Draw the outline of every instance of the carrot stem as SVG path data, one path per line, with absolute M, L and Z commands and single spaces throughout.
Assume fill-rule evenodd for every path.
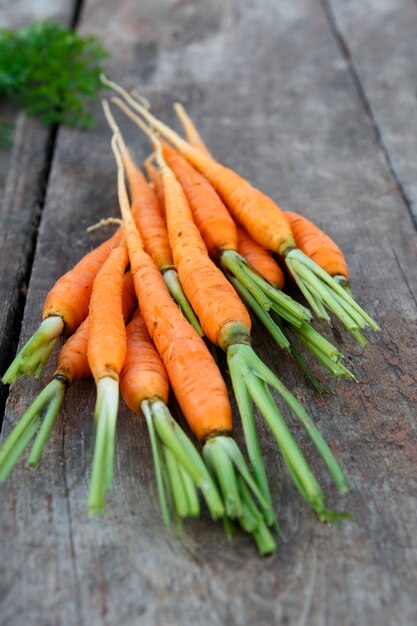
M 57 379 L 52 379 L 28 408 L 19 420 L 4 442 L 0 449 L 0 480 L 5 480 L 28 444 L 39 428 L 41 428 L 28 459 L 28 465 L 35 465 L 39 460 L 41 453 L 57 417 L 65 391 L 66 386 L 65 383 Z M 27 433 L 32 432 L 31 438 Z M 26 442 L 22 448 L 22 441 Z M 19 455 L 16 450 L 20 450 Z M 14 461 L 10 462 L 13 457 Z
M 163 460 L 161 446 L 158 441 L 154 426 L 152 412 L 148 401 L 144 400 L 141 404 L 141 408 L 146 420 L 151 443 L 151 447 L 156 477 L 157 487 L 161 510 L 164 523 L 169 528 L 171 524 L 165 485 L 167 480 L 165 476 L 165 469 L 163 466 Z
M 12 384 L 21 375 L 29 376 L 31 375 L 40 376 L 58 338 L 62 334 L 64 327 L 64 323 L 61 317 L 57 316 L 52 316 L 44 319 L 37 330 L 19 352 L 3 376 L 2 381 L 5 384 Z
M 287 321 L 291 324 L 299 327 L 304 321 L 308 321 L 312 318 L 310 311 L 287 295 L 267 282 L 263 277 L 259 275 L 246 259 L 233 250 L 226 250 L 220 254 L 220 264 L 222 268 L 235 276 L 252 294 L 257 299 L 259 298 L 258 294 L 260 289 L 263 295 L 263 302 L 259 302 L 265 307 L 265 298 L 268 303 L 268 307 L 274 310 Z
M 203 338 L 204 333 L 198 320 L 184 292 L 176 270 L 174 269 L 170 269 L 163 272 L 163 277 L 166 284 L 171 295 L 180 308 L 183 314 L 199 335 Z
M 287 266 L 311 306 L 319 317 L 329 320 L 327 313 L 323 314 L 323 309 L 326 308 L 339 318 L 351 334 L 363 345 L 367 341 L 360 331 L 364 326 L 369 326 L 376 331 L 380 330 L 378 325 L 356 302 L 347 290 L 298 249 L 292 249 L 284 256 Z
M 246 415 L 249 413 L 248 408 L 250 400 L 256 405 L 267 422 L 272 431 L 283 456 L 285 462 L 300 492 L 320 517 L 325 516 L 324 496 L 318 483 L 289 430 L 267 387 L 268 384 L 277 391 L 290 407 L 304 427 L 326 464 L 340 492 L 344 493 L 347 488 L 347 483 L 342 470 L 315 425 L 296 399 L 281 382 L 257 356 L 248 344 L 235 344 L 230 346 L 227 352 L 227 360 L 234 390 L 240 405 L 244 399 Z M 253 439 L 257 434 L 252 432 L 247 444 L 250 457 L 253 453 Z
M 38 415 L 34 421 L 30 423 L 7 457 L 2 464 L 1 469 L 0 480 L 5 480 L 12 470 L 20 458 L 28 444 L 34 436 L 40 425 L 41 421 Z
M 279 348 L 290 350 L 290 343 L 280 327 L 275 322 L 267 310 L 260 304 L 259 299 L 255 298 L 251 292 L 234 276 L 229 276 L 230 281 L 243 301 L 246 303 L 259 319 L 277 344 Z
M 119 382 L 107 376 L 100 379 L 97 384 L 97 400 L 94 415 L 96 427 L 93 464 L 88 501 L 88 509 L 91 516 L 99 512 L 104 513 L 105 505 L 105 494 L 112 488 L 115 445 L 115 436 L 119 397 Z
M 195 487 L 201 490 L 213 519 L 218 519 L 224 515 L 224 507 L 220 496 L 207 468 L 192 442 L 173 418 L 165 404 L 161 400 L 156 400 L 148 404 L 151 415 L 156 435 L 163 446 L 170 449 L 171 453 L 192 482 Z M 195 510 L 194 495 L 190 499 L 191 506 L 190 510 Z M 190 486 L 189 490 L 191 494 Z

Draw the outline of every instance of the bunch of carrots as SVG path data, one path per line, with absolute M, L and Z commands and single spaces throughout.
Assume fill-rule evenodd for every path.
M 98 395 L 94 415 L 94 452 L 88 500 L 89 513 L 104 512 L 106 492 L 112 488 L 119 392 L 130 409 L 147 421 L 162 515 L 166 525 L 200 514 L 201 495 L 213 519 L 221 519 L 229 536 L 237 526 L 252 536 L 262 555 L 277 550 L 273 532 L 279 530 L 258 438 L 253 407 L 266 422 L 297 490 L 322 521 L 339 521 L 348 515 L 328 508 L 318 480 L 284 420 L 280 407 L 285 403 L 304 428 L 326 466 L 340 494 L 347 492 L 348 484 L 344 472 L 308 413 L 270 368 L 258 357 L 251 344 L 251 324 L 262 323 L 279 349 L 287 352 L 319 393 L 325 390 L 293 341 L 295 337 L 334 377 L 355 378 L 343 363 L 343 353 L 317 331 L 312 324 L 312 315 L 330 322 L 330 314 L 338 318 L 363 347 L 366 343 L 364 327 L 380 330 L 374 320 L 357 304 L 350 291 L 348 267 L 341 251 L 327 235 L 301 215 L 282 211 L 278 205 L 238 174 L 214 159 L 182 105 L 174 105 L 184 130 L 185 140 L 153 115 L 147 102 L 104 77 L 102 81 L 119 95 L 111 99 L 147 136 L 154 152 L 144 162 L 148 178 L 131 156 L 109 102 L 103 100 L 103 109 L 112 134 L 111 145 L 116 165 L 120 214 L 118 231 L 58 280 L 45 299 L 42 324 L 13 360 L 2 381 L 11 384 L 20 376 L 40 375 L 59 336 L 69 337 L 61 348 L 53 377 L 17 423 L 0 448 L 0 480 L 5 480 L 30 443 L 27 464 L 35 467 L 56 421 L 67 388 L 78 379 L 93 375 Z M 242 451 L 234 437 L 229 393 L 215 357 L 216 347 L 224 351 L 244 433 L 246 452 Z M 167 402 L 171 388 L 190 430 L 188 434 L 172 416 Z M 284 275 L 276 255 L 309 307 L 283 292 Z

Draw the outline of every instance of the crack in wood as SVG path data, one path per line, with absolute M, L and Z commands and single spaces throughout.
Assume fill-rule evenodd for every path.
M 386 164 L 395 184 L 397 190 L 406 206 L 415 229 L 417 230 L 417 219 L 413 212 L 412 203 L 398 174 L 388 148 L 384 140 L 370 101 L 363 85 L 348 45 L 345 38 L 338 25 L 337 20 L 330 6 L 329 0 L 319 0 L 332 33 L 340 51 L 347 64 L 348 70 L 351 77 L 361 103 L 364 108 L 368 118 L 374 131 L 376 140 L 383 154 Z

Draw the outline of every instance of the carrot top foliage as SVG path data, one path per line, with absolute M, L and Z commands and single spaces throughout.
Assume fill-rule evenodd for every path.
M 88 103 L 93 100 L 100 86 L 100 63 L 109 55 L 93 36 L 80 37 L 77 33 L 54 22 L 34 22 L 17 30 L 0 29 L 0 97 L 8 96 L 30 115 L 38 116 L 45 125 L 60 123 L 72 126 L 89 127 L 93 122 L 92 114 L 87 107 Z M 2 131 L 3 144 L 7 143 L 6 133 Z

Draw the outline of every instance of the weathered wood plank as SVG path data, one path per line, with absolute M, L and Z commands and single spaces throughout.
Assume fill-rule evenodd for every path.
M 335 31 L 356 75 L 365 103 L 368 108 L 387 159 L 405 199 L 414 217 L 414 222 L 417 227 L 417 185 L 415 173 L 417 165 L 416 75 L 417 37 L 417 8 L 415 0 L 386 0 L 363 3 L 358 1 L 344 2 L 337 0 L 325 0 L 326 9 Z
M 307 407 L 342 460 L 353 486 L 344 503 L 356 518 L 340 527 L 321 526 L 303 505 L 283 469 L 265 426 L 260 428 L 274 496 L 287 540 L 274 558 L 260 560 L 250 542 L 241 535 L 229 546 L 219 526 L 214 527 L 207 518 L 188 525 L 181 541 L 161 527 L 145 426 L 124 409 L 120 410 L 115 485 L 105 520 L 89 520 L 84 509 L 89 475 L 82 475 L 82 462 L 88 458 L 94 400 L 93 386 L 88 382 L 68 391 L 62 418 L 36 477 L 27 475 L 21 465 L 7 485 L 8 505 L 0 514 L 6 546 L 2 619 L 11 624 L 14 613 L 35 623 L 95 624 L 272 624 L 408 625 L 416 621 L 416 542 L 413 523 L 416 513 L 416 426 L 412 408 L 415 403 L 415 382 L 416 258 L 409 214 L 387 167 L 342 58 L 318 2 L 240 2 L 120 2 L 116 13 L 110 0 L 90 0 L 84 9 L 83 28 L 103 37 L 113 53 L 108 72 L 130 86 L 138 86 L 154 102 L 155 112 L 172 121 L 169 105 L 176 97 L 184 100 L 214 153 L 288 207 L 301 210 L 327 228 L 346 251 L 356 294 L 365 307 L 379 319 L 384 331 L 362 352 L 343 334 L 344 345 L 360 383 L 328 383 L 335 394 L 318 400 L 279 355 L 271 356 L 260 336 L 255 344 Z M 102 236 L 87 236 L 85 226 L 116 211 L 115 174 L 106 125 L 102 122 L 88 134 L 62 129 L 59 134 L 24 320 L 25 338 L 36 326 L 43 298 L 52 281 Z M 13 423 L 39 386 L 22 382 L 11 391 L 7 419 Z M 147 153 L 148 145 L 127 125 L 123 125 L 139 159 Z M 38 502 L 37 517 L 31 520 L 28 502 Z M 53 589 L 50 580 L 58 574 L 59 585 Z M 39 577 L 39 562 L 49 578 Z M 312 456 L 311 449 L 302 438 L 305 453 Z
M 52 154 L 53 135 L 51 129 L 46 129 L 37 120 L 31 119 L 20 113 L 9 102 L 1 102 L 0 107 L 0 116 L 15 124 L 12 149 L 0 151 L 0 187 L 2 191 L 0 206 L 0 231 L 2 235 L 2 243 L 0 261 L 0 300 L 2 304 L 0 311 L 0 373 L 4 372 L 12 357 L 17 344 L 27 284 L 35 246 L 38 222 L 43 202 L 44 190 Z M 71 23 L 74 7 L 74 0 L 60 0 L 53 3 L 43 0 L 32 2 L 21 0 L 12 3 L 6 0 L 0 0 L 0 28 L 17 28 L 34 20 L 52 18 L 67 24 Z M 0 426 L 2 420 L 6 389 L 0 382 Z

